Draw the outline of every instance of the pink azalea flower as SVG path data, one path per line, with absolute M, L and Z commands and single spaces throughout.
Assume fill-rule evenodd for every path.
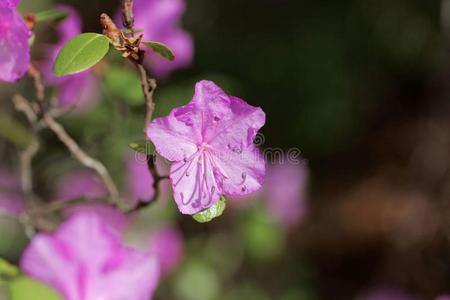
M 135 28 L 143 29 L 144 41 L 156 41 L 164 43 L 172 49 L 176 57 L 174 61 L 170 62 L 149 51 L 147 53 L 145 63 L 156 76 L 161 78 L 167 76 L 173 71 L 187 66 L 191 63 L 193 55 L 193 43 L 192 38 L 189 33 L 181 29 L 180 22 L 186 6 L 184 0 L 134 0 Z M 119 24 L 121 24 L 119 16 L 117 19 Z
M 173 163 L 170 170 L 170 176 L 176 202 L 180 211 L 185 214 L 194 214 L 210 207 L 216 203 L 222 195 L 243 195 L 251 193 L 259 189 L 263 182 L 265 171 L 265 164 L 261 153 L 253 143 L 255 137 L 258 131 L 265 123 L 265 114 L 261 108 L 250 106 L 244 101 L 236 97 L 226 95 L 217 85 L 210 81 L 201 81 L 196 84 L 195 93 L 190 103 L 175 109 L 166 117 L 156 119 L 147 127 L 147 135 L 155 145 L 159 154 Z
M 306 212 L 305 202 L 307 178 L 307 170 L 305 165 L 295 165 L 287 162 L 285 163 L 271 166 L 268 170 L 265 185 L 265 197 L 267 201 L 268 210 L 273 217 L 279 222 L 285 225 L 291 225 L 299 222 L 305 216 Z
M 30 46 L 27 40 L 31 37 L 31 33 L 20 14 L 15 10 L 19 2 L 18 0 L 2 0 L 0 3 L 0 80 L 8 82 L 13 82 L 24 76 L 28 69 L 30 62 Z
M 149 246 L 150 252 L 156 256 L 160 264 L 161 270 L 162 275 L 166 276 L 173 272 L 183 259 L 183 238 L 181 232 L 175 227 L 166 225 L 158 228 L 154 230 L 151 234 Z
M 77 74 L 60 77 L 56 77 L 53 73 L 53 65 L 58 54 L 66 42 L 75 36 L 81 33 L 82 25 L 82 21 L 77 11 L 72 7 L 65 5 L 58 5 L 58 10 L 68 13 L 67 18 L 59 24 L 57 28 L 58 42 L 47 49 L 46 54 L 46 59 L 42 66 L 45 83 L 58 89 L 58 99 L 60 105 L 69 107 L 76 105 L 78 112 L 87 110 L 94 104 L 98 94 L 98 82 L 91 69 Z
M 159 278 L 159 268 L 155 259 L 151 254 L 127 247 L 121 242 L 120 237 L 105 224 L 96 215 L 83 213 L 76 215 L 66 222 L 53 234 L 39 233 L 34 237 L 22 256 L 21 267 L 25 274 L 35 279 L 43 282 L 56 289 L 67 300 L 93 300 L 102 299 L 133 300 L 146 300 L 150 299 L 157 285 Z
M 21 191 L 20 182 L 18 177 L 5 170 L 0 170 L 0 214 L 15 215 L 19 215 L 23 211 L 24 207 L 24 199 Z

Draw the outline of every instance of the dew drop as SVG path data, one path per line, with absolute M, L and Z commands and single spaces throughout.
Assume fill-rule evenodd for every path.
M 212 186 L 210 192 L 211 190 L 211 194 L 213 194 L 215 191 L 215 186 Z
M 242 193 L 243 192 L 246 192 L 247 188 L 244 184 L 241 188 Z
M 247 173 L 245 172 L 244 171 L 241 175 L 243 180 L 245 180 L 247 176 Z

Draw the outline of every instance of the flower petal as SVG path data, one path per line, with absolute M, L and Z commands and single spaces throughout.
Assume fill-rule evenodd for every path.
M 28 40 L 31 34 L 23 19 L 14 8 L 7 6 L 0 6 L 0 80 L 9 82 L 13 82 L 24 76 L 28 69 L 30 61 L 30 47 L 28 43 Z
M 229 151 L 215 152 L 215 162 L 217 167 L 224 178 L 222 184 L 222 188 L 225 195 L 246 195 L 256 191 L 262 186 L 264 180 L 265 170 L 265 163 L 264 158 L 259 149 L 252 145 L 237 152 Z
M 194 214 L 210 207 L 218 201 L 222 192 L 220 184 L 216 179 L 214 172 L 214 168 L 212 164 L 212 159 L 207 152 L 193 154 L 195 155 L 188 160 L 174 163 L 171 167 L 170 176 L 174 192 L 174 197 L 180 211 L 184 214 Z
M 199 125 L 200 121 L 197 117 L 194 106 L 189 104 L 173 110 L 172 111 L 169 116 L 155 119 L 147 128 L 147 134 L 148 136 L 154 144 L 159 154 L 170 161 L 180 161 L 187 157 L 189 157 L 197 151 L 197 143 L 201 141 L 201 134 L 199 130 Z

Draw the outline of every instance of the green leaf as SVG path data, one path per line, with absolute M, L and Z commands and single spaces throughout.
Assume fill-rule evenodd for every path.
M 110 94 L 123 99 L 127 104 L 134 107 L 136 106 L 140 106 L 144 104 L 144 99 L 141 87 L 140 80 L 136 72 L 132 72 L 131 70 L 117 67 L 112 67 L 107 70 L 105 80 L 107 91 Z
M 58 293 L 49 287 L 42 283 L 38 282 L 26 277 L 20 277 L 10 283 L 10 300 L 62 300 L 62 297 L 58 295 Z
M 164 58 L 169 60 L 172 61 L 176 58 L 175 57 L 171 49 L 166 45 L 162 43 L 153 41 L 147 41 L 142 43 L 145 45 L 156 53 L 163 57 Z
M 21 147 L 26 147 L 29 143 L 32 138 L 31 132 L 24 126 L 19 122 L 7 114 L 0 112 L 0 136 L 5 138 L 9 140 L 15 144 Z
M 15 277 L 19 275 L 19 268 L 11 264 L 5 260 L 1 258 L 0 259 L 0 279 L 3 278 L 8 278 Z
M 42 12 L 36 13 L 35 18 L 36 18 L 36 22 L 53 21 L 61 21 L 65 19 L 68 15 L 68 13 L 61 11 L 51 9 L 53 10 L 40 11 Z
M 107 53 L 109 49 L 109 39 L 103 35 L 95 33 L 83 33 L 75 37 L 67 42 L 57 56 L 53 70 L 55 75 L 61 76 L 78 73 L 88 69 L 100 61 Z
M 155 153 L 155 148 L 154 144 L 149 141 L 145 140 L 146 141 L 139 141 L 133 142 L 129 144 L 129 147 L 135 151 L 141 153 L 148 155 L 154 155 Z
M 222 196 L 217 203 L 209 208 L 194 215 L 193 216 L 193 217 L 197 222 L 202 223 L 210 222 L 213 219 L 218 217 L 222 215 L 226 207 L 226 199 Z

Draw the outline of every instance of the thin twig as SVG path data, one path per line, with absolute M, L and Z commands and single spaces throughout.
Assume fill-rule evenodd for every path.
M 32 161 L 35 156 L 39 150 L 40 146 L 39 141 L 37 137 L 37 117 L 34 111 L 31 106 L 25 98 L 19 95 L 15 95 L 13 98 L 13 102 L 16 110 L 24 113 L 28 120 L 32 129 L 33 135 L 31 140 L 26 148 L 20 152 L 19 159 L 20 157 L 20 177 L 21 187 L 25 197 L 27 201 L 27 206 L 31 207 L 37 198 L 34 193 L 33 189 L 32 168 Z
M 146 130 L 152 119 L 153 114 L 155 106 L 153 99 L 153 95 L 156 88 L 157 87 L 156 80 L 152 78 L 149 78 L 148 74 L 145 69 L 141 62 L 137 62 L 136 66 L 139 72 L 142 89 L 144 95 L 146 107 L 146 110 L 144 122 L 144 129 L 143 127 L 144 134 L 147 138 Z
M 104 165 L 99 161 L 93 158 L 86 153 L 67 132 L 62 125 L 57 122 L 52 116 L 47 113 L 44 113 L 43 118 L 47 125 L 50 130 L 54 132 L 59 139 L 75 157 L 78 161 L 86 167 L 92 169 L 100 176 L 106 187 L 110 195 L 111 203 L 118 206 L 119 194 L 118 190 L 113 181 L 108 171 Z

